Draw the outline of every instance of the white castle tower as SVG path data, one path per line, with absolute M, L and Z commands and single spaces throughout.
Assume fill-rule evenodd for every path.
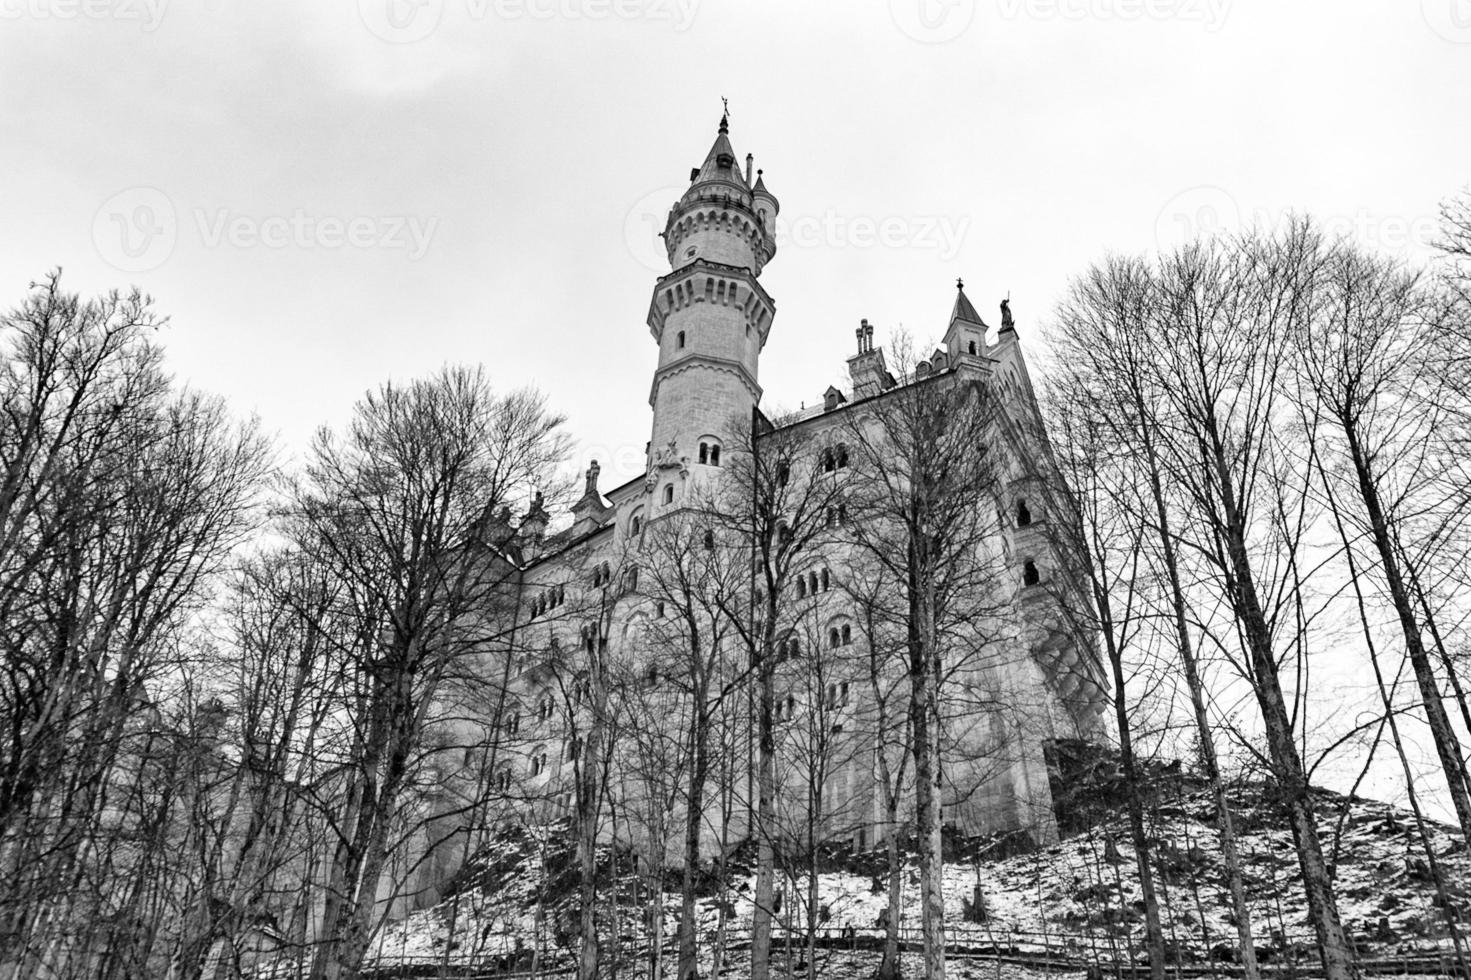
M 752 183 L 752 158 L 748 156 L 743 174 L 728 137 L 728 117 L 721 118 L 717 137 L 701 167 L 691 171 L 691 185 L 670 212 L 663 235 L 672 271 L 656 281 L 647 321 L 660 352 L 650 395 L 653 417 L 647 485 L 655 494 L 654 509 L 679 505 L 695 466 L 719 467 L 722 448 L 734 434 L 733 426 L 746 424 L 761 396 L 757 365 L 775 314 L 774 302 L 757 281 L 764 266 L 775 254 L 774 223 L 779 204 L 757 172 Z

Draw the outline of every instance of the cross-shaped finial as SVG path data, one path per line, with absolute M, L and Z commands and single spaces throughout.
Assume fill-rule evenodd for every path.
M 723 111 L 728 116 L 728 99 L 722 96 Z
M 963 289 L 963 281 L 961 278 L 957 278 L 956 283 L 957 281 L 957 289 Z

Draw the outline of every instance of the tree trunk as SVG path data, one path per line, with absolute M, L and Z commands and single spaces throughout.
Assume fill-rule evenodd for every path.
M 698 976 L 697 961 L 697 920 L 696 897 L 700 859 L 700 833 L 703 816 L 704 789 L 708 771 L 708 748 L 707 744 L 708 718 L 701 712 L 692 735 L 692 765 L 687 797 L 682 878 L 681 914 L 678 939 L 679 945 L 678 980 L 693 980 Z
M 1371 533 L 1391 599 L 1398 618 L 1449 793 L 1464 836 L 1471 841 L 1471 798 L 1468 794 L 1467 771 L 1457 738 L 1445 709 L 1438 682 L 1424 644 L 1420 627 L 1416 619 L 1412 599 L 1404 579 L 1377 488 L 1358 437 L 1351 424 L 1344 424 L 1344 429 L 1355 470 L 1360 495 L 1369 519 Z
M 775 869 L 773 833 L 775 828 L 775 798 L 776 792 L 774 722 L 775 699 L 774 688 L 774 666 L 771 662 L 772 648 L 768 646 L 759 669 L 757 809 L 754 829 L 757 847 L 757 865 L 753 900 L 754 904 L 752 923 L 752 980 L 770 980 L 769 966 Z M 768 607 L 767 622 L 774 622 L 774 611 Z
M 1260 974 L 1256 958 L 1250 911 L 1246 896 L 1232 815 L 1224 784 L 1205 702 L 1204 689 L 1189 633 L 1185 598 L 1161 480 L 1158 461 L 1148 425 L 1141 426 L 1162 555 L 1166 568 L 1178 647 L 1191 699 L 1201 760 L 1211 787 L 1217 810 L 1217 826 L 1237 933 L 1240 956 L 1245 980 L 1257 980 Z M 1136 390 L 1134 403 L 1141 418 L 1145 418 L 1143 401 Z
M 1320 842 L 1307 779 L 1293 735 L 1291 720 L 1284 700 L 1267 621 L 1258 596 L 1244 536 L 1245 517 L 1236 507 L 1230 472 L 1218 433 L 1211 423 L 1211 463 L 1218 477 L 1223 511 L 1220 527 L 1227 552 L 1227 578 L 1230 598 L 1248 648 L 1252 669 L 1252 686 L 1263 718 L 1274 774 L 1284 795 L 1303 878 L 1303 885 L 1325 975 L 1330 980 L 1358 980 L 1359 970 L 1339 917 L 1332 884 Z
M 943 980 L 945 975 L 944 910 L 941 876 L 943 872 L 942 849 L 941 775 L 939 767 L 937 679 L 926 646 L 915 639 L 912 656 L 910 711 L 913 734 L 913 756 L 915 764 L 916 816 L 925 976 L 929 980 Z
M 1125 678 L 1122 666 L 1122 656 L 1116 644 L 1107 593 L 1101 588 L 1095 588 L 1096 598 L 1103 621 L 1102 629 L 1115 687 L 1114 701 L 1119 737 L 1120 754 L 1127 792 L 1127 809 L 1142 897 L 1145 905 L 1146 940 L 1151 980 L 1165 980 L 1164 945 L 1157 894 L 1149 855 L 1149 843 L 1144 824 L 1142 790 L 1133 749 L 1131 726 L 1125 699 Z

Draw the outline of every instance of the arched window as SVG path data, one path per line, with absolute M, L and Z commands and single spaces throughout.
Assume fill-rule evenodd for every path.
M 835 649 L 841 645 L 841 632 L 835 625 L 829 632 L 830 648 Z
M 836 449 L 835 454 L 835 465 L 839 468 L 843 468 L 848 466 L 848 452 L 846 444 L 839 444 Z
M 642 526 L 641 515 L 634 514 L 630 522 L 630 535 L 636 538 L 641 534 Z
M 787 485 L 790 479 L 790 466 L 788 462 L 783 461 L 778 464 L 776 472 L 776 479 L 778 486 L 783 487 Z
M 627 591 L 632 592 L 637 590 L 638 586 L 638 568 L 629 568 L 625 574 L 625 587 Z
M 969 354 L 973 356 L 977 354 L 976 344 L 974 340 L 970 340 L 968 346 L 968 350 Z
M 702 442 L 699 444 L 698 457 L 699 464 L 709 464 L 709 459 L 710 449 L 707 443 Z
M 810 572 L 808 575 L 808 583 L 809 591 L 815 596 L 819 590 L 819 584 L 818 577 L 816 572 Z
M 703 545 L 705 550 L 709 551 L 714 550 L 715 544 L 714 535 L 712 530 L 705 530 L 703 537 Z
M 790 544 L 792 539 L 792 531 L 784 521 L 777 526 L 777 541 L 779 548 Z
M 1035 562 L 1029 559 L 1024 562 L 1023 571 L 1023 586 L 1033 586 L 1039 584 L 1040 580 L 1040 575 Z
M 797 579 L 797 595 L 799 599 L 803 599 L 807 597 L 806 577 L 799 575 Z
M 831 578 L 829 570 L 827 568 L 823 568 L 821 572 L 821 587 L 824 592 L 830 589 Z
M 672 503 L 674 499 L 674 488 L 672 484 L 669 484 L 664 487 L 663 494 L 663 503 L 667 505 Z
M 684 349 L 686 342 L 686 336 L 684 331 L 679 331 L 677 334 L 677 349 Z
M 825 448 L 820 452 L 820 465 L 823 472 L 832 472 L 835 468 L 835 458 L 831 449 Z
M 1018 499 L 1016 513 L 1016 522 L 1018 527 L 1024 527 L 1029 526 L 1032 522 L 1032 515 L 1024 499 Z
M 712 445 L 710 451 L 710 465 L 719 467 L 720 463 L 720 445 Z
M 841 644 L 844 646 L 851 645 L 852 639 L 851 625 L 845 623 L 841 628 Z

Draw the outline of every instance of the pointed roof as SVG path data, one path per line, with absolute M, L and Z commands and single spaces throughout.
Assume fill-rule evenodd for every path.
M 737 160 L 736 155 L 728 136 L 728 116 L 723 115 L 720 121 L 717 136 L 699 170 L 696 183 L 708 180 L 735 180 L 745 189 L 746 184 Z
M 728 136 L 728 116 L 722 115 L 717 136 L 701 166 L 692 173 L 692 183 L 681 200 L 690 200 L 710 185 L 722 185 L 733 188 L 744 194 L 748 194 L 750 189 L 745 180 Z
M 957 279 L 957 295 L 950 318 L 950 323 L 961 320 L 981 326 L 986 326 L 980 315 L 966 296 L 963 289 L 963 280 Z

